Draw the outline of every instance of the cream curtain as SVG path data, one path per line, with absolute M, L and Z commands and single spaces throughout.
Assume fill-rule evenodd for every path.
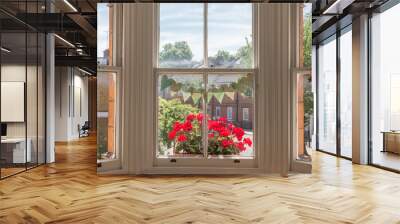
M 146 165 L 151 165 L 145 163 L 147 152 L 153 151 L 156 144 L 155 133 L 155 116 L 154 112 L 155 108 L 155 81 L 153 71 L 153 51 L 154 13 L 154 4 L 138 3 L 132 4 L 126 2 L 123 6 L 123 21 L 122 44 L 122 70 L 121 85 L 123 89 L 122 100 L 122 148 L 128 154 L 124 154 L 128 159 L 128 171 L 132 174 L 138 174 L 142 173 Z

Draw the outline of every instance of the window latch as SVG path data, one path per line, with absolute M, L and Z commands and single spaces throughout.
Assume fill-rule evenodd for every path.
M 178 161 L 175 159 L 171 159 L 170 162 L 172 163 L 176 163 Z
M 240 160 L 239 159 L 235 159 L 234 162 L 235 163 L 240 163 Z

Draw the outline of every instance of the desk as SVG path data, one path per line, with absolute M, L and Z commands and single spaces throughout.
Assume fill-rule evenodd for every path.
M 29 162 L 31 162 L 31 139 L 28 138 L 26 142 L 28 143 L 26 148 L 28 149 L 25 152 L 25 138 L 7 138 L 5 139 L 1 139 L 1 159 L 5 161 L 6 164 L 19 164 Z
M 382 132 L 383 134 L 383 151 L 381 152 L 390 152 L 398 154 L 400 154 L 400 131 L 393 132 L 391 131 L 385 131 L 387 132 Z

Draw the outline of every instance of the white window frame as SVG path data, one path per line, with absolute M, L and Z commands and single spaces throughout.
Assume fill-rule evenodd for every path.
M 119 67 L 111 66 L 100 66 L 100 64 L 97 68 L 97 73 L 116 73 L 116 92 L 115 101 L 116 105 L 115 112 L 115 152 L 115 158 L 108 160 L 101 160 L 96 163 L 100 164 L 102 165 L 96 169 L 100 173 L 105 173 L 109 172 L 113 173 L 116 170 L 120 170 L 124 167 L 127 167 L 127 157 L 124 155 L 128 152 L 121 150 L 122 140 L 120 131 L 122 126 L 120 117 L 121 117 L 122 106 L 121 104 L 122 98 L 121 100 L 122 94 L 122 88 L 120 88 L 121 78 L 121 70 Z
M 250 119 L 249 120 L 250 114 L 249 116 L 250 111 L 248 107 L 244 107 L 243 109 L 242 107 L 242 120 L 245 121 L 249 121 Z
M 228 106 L 227 109 L 227 119 L 228 121 L 232 121 L 233 119 L 233 107 L 232 106 Z
M 253 68 L 212 68 L 208 67 L 208 11 L 207 9 L 208 3 L 204 3 L 204 29 L 203 36 L 204 55 L 203 66 L 199 68 L 160 68 L 159 65 L 160 15 L 160 4 L 156 4 L 155 11 L 156 18 L 155 21 L 155 42 L 154 56 L 155 94 L 155 110 L 154 117 L 156 125 L 155 134 L 156 140 L 153 155 L 153 168 L 145 173 L 220 173 L 246 173 L 263 172 L 259 164 L 263 163 L 261 153 L 256 147 L 256 139 L 257 137 L 256 124 L 253 128 L 253 140 L 254 156 L 250 158 L 235 156 L 223 158 L 208 158 L 207 151 L 207 138 L 203 138 L 204 153 L 204 157 L 198 158 L 194 157 L 184 158 L 157 158 L 158 144 L 158 113 L 159 109 L 158 94 L 158 78 L 164 75 L 172 74 L 181 75 L 190 75 L 199 74 L 203 75 L 204 86 L 207 87 L 207 78 L 209 74 L 227 75 L 238 74 L 246 74 L 250 73 L 254 76 L 253 90 L 254 88 L 253 101 L 253 111 L 255 111 L 256 103 L 256 96 L 257 92 L 255 83 L 256 83 L 258 71 L 258 42 L 257 38 L 258 16 L 258 3 L 252 3 L 252 32 L 253 54 Z M 218 171 L 210 167 L 222 167 L 226 169 Z M 208 112 L 207 104 L 205 104 L 204 112 Z M 207 133 L 207 125 L 204 125 L 204 133 Z M 234 168 L 232 171 L 226 168 Z M 201 170 L 191 168 L 202 168 Z M 207 96 L 205 92 L 204 100 Z M 236 168 L 242 168 L 240 171 Z

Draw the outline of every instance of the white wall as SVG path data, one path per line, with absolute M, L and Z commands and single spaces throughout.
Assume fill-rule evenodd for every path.
M 25 67 L 25 65 L 2 65 L 1 68 L 1 81 L 8 82 L 8 81 L 12 81 L 25 82 L 26 74 L 26 68 L 28 72 L 27 74 L 36 74 L 36 67 L 31 66 Z M 10 122 L 12 123 L 7 123 L 7 137 L 25 137 L 25 130 L 26 122 Z M 36 92 L 34 93 L 27 93 L 28 98 L 29 97 L 36 97 Z M 29 117 L 30 114 L 28 114 L 28 119 L 29 121 L 34 120 Z M 7 110 L 7 108 L 0 108 L 3 110 Z
M 79 138 L 78 128 L 78 124 L 83 125 L 88 119 L 88 78 L 84 76 L 79 70 L 71 67 L 56 67 L 55 84 L 55 141 L 67 141 Z M 81 105 L 81 114 L 80 112 L 79 105 Z

